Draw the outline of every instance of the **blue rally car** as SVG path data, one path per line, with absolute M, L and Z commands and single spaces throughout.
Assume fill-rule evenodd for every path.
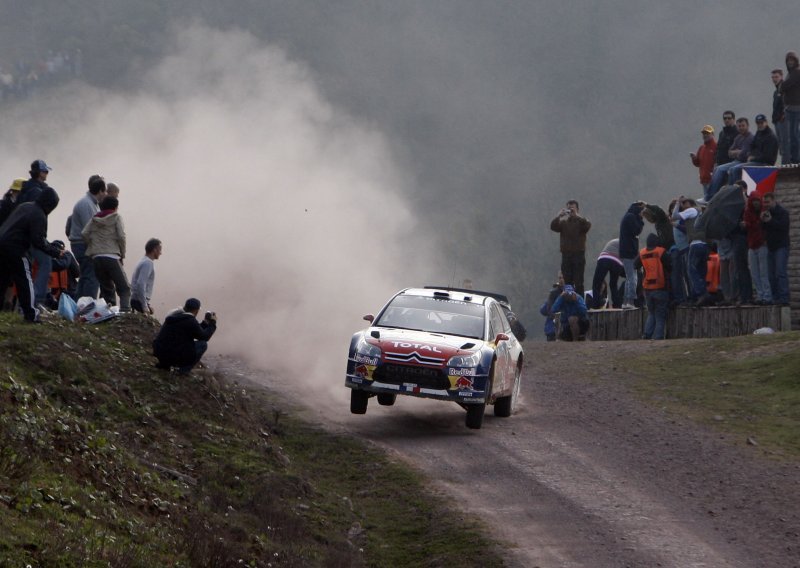
M 507 314 L 510 310 L 506 298 L 498 294 L 448 288 L 409 288 L 396 293 L 377 315 L 364 316 L 371 326 L 353 335 L 350 344 L 345 385 L 351 389 L 350 409 L 353 414 L 365 414 L 370 397 L 377 397 L 378 403 L 385 406 L 393 405 L 398 394 L 452 401 L 466 409 L 466 426 L 475 429 L 481 428 L 486 405 L 494 405 L 494 416 L 509 417 L 514 411 L 519 397 L 523 352 L 519 341 L 512 331 Z

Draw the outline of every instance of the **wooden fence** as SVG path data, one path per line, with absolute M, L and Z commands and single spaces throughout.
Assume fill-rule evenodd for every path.
M 777 306 L 743 306 L 734 307 L 677 308 L 670 310 L 667 321 L 666 338 L 677 338 L 727 337 L 752 334 L 757 329 L 768 327 L 776 331 L 787 331 L 791 329 L 790 308 Z M 591 327 L 587 339 L 592 340 L 629 340 L 642 338 L 647 313 L 645 309 L 622 310 L 609 309 L 605 310 L 590 310 Z

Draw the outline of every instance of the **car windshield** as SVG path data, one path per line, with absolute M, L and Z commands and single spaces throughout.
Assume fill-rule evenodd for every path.
M 416 296 L 400 295 L 395 298 L 384 310 L 373 325 L 387 327 L 418 330 L 435 333 L 456 335 L 479 339 L 483 339 L 485 311 L 482 305 L 443 298 L 436 298 L 424 296 Z

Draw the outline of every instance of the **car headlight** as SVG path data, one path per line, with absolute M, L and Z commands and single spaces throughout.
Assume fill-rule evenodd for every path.
M 367 358 L 372 359 L 380 359 L 382 352 L 380 348 L 367 342 L 365 338 L 362 337 L 358 342 L 356 349 L 356 355 Z
M 451 367 L 455 367 L 468 368 L 477 367 L 480 361 L 480 352 L 476 351 L 468 355 L 454 356 L 448 361 L 447 366 Z

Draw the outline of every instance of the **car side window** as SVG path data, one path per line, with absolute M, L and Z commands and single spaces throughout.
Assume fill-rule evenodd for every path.
M 503 333 L 509 334 L 512 330 L 509 322 L 504 310 L 497 304 L 495 304 L 494 307 L 497 311 L 501 322 Z
M 503 321 L 504 319 L 499 312 L 497 305 L 493 304 L 490 310 L 490 331 L 491 333 L 490 340 L 492 340 L 496 337 L 498 333 L 504 332 Z

